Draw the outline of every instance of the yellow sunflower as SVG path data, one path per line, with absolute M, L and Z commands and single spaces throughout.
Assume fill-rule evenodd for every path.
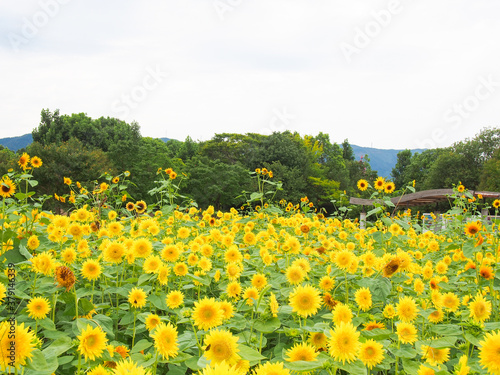
M 385 179 L 383 177 L 379 177 L 374 181 L 374 185 L 375 189 L 379 190 L 383 190 L 385 185 Z
M 174 326 L 170 324 L 160 323 L 154 330 L 151 336 L 154 340 L 154 345 L 158 352 L 166 359 L 173 358 L 177 356 L 179 347 L 178 346 L 177 338 L 178 334 L 177 330 Z
M 334 307 L 334 308 L 332 312 L 333 321 L 337 326 L 341 323 L 350 323 L 352 319 L 353 315 L 353 314 L 349 306 L 345 304 L 339 303 Z
M 166 301 L 167 307 L 171 308 L 169 309 L 174 309 L 182 305 L 184 301 L 184 296 L 182 292 L 180 291 L 172 291 L 168 293 L 166 297 Z
M 358 289 L 355 294 L 355 300 L 359 308 L 364 311 L 368 311 L 371 308 L 372 304 L 372 297 L 371 293 L 369 289 L 365 287 Z
M 432 366 L 436 366 L 437 364 L 441 364 L 448 361 L 450 349 L 448 348 L 439 349 L 433 348 L 427 345 L 421 345 L 422 354 L 422 359 L 425 359 L 427 363 L 428 363 Z
M 231 332 L 226 330 L 220 330 L 214 329 L 205 337 L 204 342 L 205 346 L 204 348 L 205 352 L 204 353 L 205 357 L 214 363 L 220 363 L 224 361 L 231 365 L 235 364 L 240 360 L 240 356 L 237 354 L 239 351 L 237 342 L 239 337 L 233 336 Z
M 96 358 L 100 358 L 107 344 L 107 340 L 105 332 L 99 327 L 93 328 L 91 325 L 87 324 L 87 326 L 83 331 L 82 329 L 81 335 L 77 337 L 79 341 L 78 351 L 83 354 L 86 360 L 88 359 L 95 360 Z
M 482 323 L 490 317 L 492 309 L 492 305 L 491 302 L 486 300 L 483 295 L 479 294 L 469 304 L 470 317 L 477 323 Z
M 331 337 L 329 338 L 328 343 L 329 354 L 337 361 L 344 363 L 347 361 L 349 363 L 355 361 L 358 356 L 360 345 L 359 339 L 360 333 L 356 331 L 356 328 L 350 323 L 341 322 L 340 324 L 336 326 L 335 330 L 330 330 Z
M 268 362 L 259 365 L 255 370 L 254 375 L 290 375 L 290 370 L 284 368 L 282 362 Z M 229 374 L 233 374 L 233 372 L 222 373 L 214 373 L 207 374 L 203 373 L 203 375 L 210 375 Z
M 401 321 L 406 322 L 412 322 L 417 318 L 417 314 L 418 310 L 417 305 L 415 301 L 411 296 L 405 296 L 400 298 L 398 303 L 396 307 L 397 314 Z
M 465 234 L 469 236 L 473 236 L 478 233 L 481 229 L 481 223 L 479 222 L 470 222 L 466 224 L 464 230 Z
M 37 168 L 41 167 L 43 163 L 41 159 L 37 156 L 33 156 L 31 159 L 31 164 L 33 168 Z
M 16 186 L 14 182 L 9 178 L 6 175 L 0 182 L 0 196 L 4 198 L 8 198 L 12 196 L 15 192 L 16 190 Z
M 480 361 L 481 366 L 486 369 L 489 373 L 494 374 L 500 374 L 500 331 L 492 332 L 486 333 L 485 337 L 480 343 L 479 353 Z
M 316 348 L 306 343 L 296 343 L 292 348 L 287 350 L 285 354 L 287 355 L 286 361 L 290 362 L 301 361 L 315 361 L 320 352 L 316 352 Z
M 29 316 L 34 319 L 43 319 L 47 316 L 50 311 L 50 304 L 47 298 L 39 297 L 33 297 L 27 305 L 28 313 L 29 311 Z
M 369 186 L 368 182 L 364 179 L 359 179 L 357 183 L 357 187 L 360 191 L 364 191 L 367 190 L 368 186 Z
M 381 363 L 384 357 L 383 345 L 377 342 L 372 339 L 370 339 L 361 344 L 358 357 L 363 363 L 366 366 L 371 370 L 375 366 L 380 363 Z
M 81 269 L 81 273 L 84 278 L 90 281 L 91 281 L 95 280 L 99 278 L 101 274 L 101 267 L 98 261 L 93 259 L 88 259 L 82 264 Z
M 141 308 L 145 306 L 146 302 L 147 296 L 143 289 L 139 288 L 134 288 L 129 292 L 128 299 L 129 303 L 134 307 L 137 308 Z
M 209 298 L 205 297 L 205 298 L 198 302 L 194 302 L 194 308 L 192 313 L 192 317 L 196 326 L 201 329 L 206 330 L 216 327 L 222 324 L 223 318 L 223 312 L 220 308 L 219 303 L 213 298 Z
M 390 194 L 394 192 L 396 188 L 395 184 L 392 182 L 387 182 L 384 186 L 384 191 L 386 194 Z
M 33 356 L 32 352 L 35 348 L 35 344 L 36 338 L 32 330 L 28 327 L 24 327 L 24 323 L 18 325 L 17 322 L 3 321 L 0 325 L 0 370 L 4 371 L 8 369 L 12 370 L 14 366 L 17 370 L 21 365 L 25 366 L 27 360 Z M 11 350 L 13 346 L 15 350 Z M 11 354 L 14 354 L 12 358 Z M 10 370 L 9 373 L 13 373 Z
M 312 286 L 308 285 L 304 286 L 299 286 L 295 288 L 292 292 L 289 297 L 289 303 L 292 307 L 292 311 L 297 313 L 299 315 L 306 318 L 315 314 L 321 305 L 321 299 L 319 290 Z
M 161 322 L 161 318 L 156 314 L 150 313 L 146 318 L 145 322 L 146 328 L 150 331 L 160 324 Z
M 23 169 L 26 169 L 28 166 L 29 160 L 30 162 L 30 157 L 27 153 L 23 153 L 19 159 L 18 162 L 19 166 Z
M 399 341 L 404 344 L 408 344 L 406 343 L 412 344 L 417 341 L 418 335 L 416 327 L 411 323 L 400 322 L 397 326 L 397 330 L 396 331 Z

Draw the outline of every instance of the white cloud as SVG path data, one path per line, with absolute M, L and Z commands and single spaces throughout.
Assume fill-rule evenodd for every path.
M 500 98 L 500 89 L 483 102 L 458 128 L 450 129 L 443 116 L 450 106 L 473 93 L 478 77 L 493 74 L 500 82 L 500 52 L 496 46 L 500 25 L 496 22 L 500 5 L 489 1 L 444 0 L 440 2 L 401 0 L 401 10 L 348 64 L 340 47 L 341 42 L 352 43 L 357 28 L 362 29 L 375 18 L 373 14 L 388 9 L 389 1 L 369 1 L 243 0 L 220 18 L 212 1 L 189 0 L 178 2 L 153 0 L 146 2 L 123 1 L 65 0 L 53 17 L 16 53 L 5 36 L 11 33 L 22 35 L 22 24 L 44 9 L 40 5 L 62 0 L 8 1 L 0 3 L 0 30 L 4 36 L 0 43 L 0 78 L 4 84 L 0 94 L 3 137 L 25 134 L 38 125 L 41 109 L 58 109 L 67 114 L 85 112 L 92 117 L 124 115 L 114 110 L 113 103 L 143 84 L 148 68 L 159 66 L 170 75 L 156 85 L 122 120 L 138 120 L 143 135 L 184 139 L 189 135 L 194 139 L 210 139 L 214 133 L 268 131 L 276 110 L 286 109 L 295 118 L 283 126 L 304 134 L 329 133 L 332 140 L 340 142 L 347 137 L 354 144 L 385 148 L 417 147 L 416 142 L 430 138 L 434 129 L 443 129 L 447 138 L 435 146 L 446 146 L 467 136 L 472 136 L 485 126 L 499 126 L 498 102 Z

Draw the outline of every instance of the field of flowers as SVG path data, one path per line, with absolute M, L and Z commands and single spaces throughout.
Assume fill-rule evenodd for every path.
M 225 212 L 198 209 L 192 202 L 185 207 L 176 206 L 176 184 L 179 178 L 171 169 L 158 171 L 158 189 L 150 193 L 159 199 L 154 207 L 134 200 L 127 194 L 127 172 L 119 176 L 106 175 L 91 188 L 65 178 L 69 194 L 55 199 L 72 203 L 71 211 L 59 214 L 42 209 L 48 197 L 36 197 L 36 169 L 44 166 L 40 159 L 23 155 L 19 161 L 20 171 L 11 171 L 2 178 L 0 309 L 0 372 L 15 374 L 204 374 L 237 374 L 276 375 L 297 374 L 500 374 L 499 278 L 497 274 L 500 241 L 496 226 L 474 217 L 477 200 L 459 184 L 445 231 L 424 231 L 419 217 L 408 212 L 391 217 L 378 207 L 379 218 L 362 230 L 356 221 L 324 216 L 305 197 L 300 204 L 269 204 L 264 186 L 270 182 L 269 171 L 259 170 L 252 176 L 258 180 L 259 191 L 251 194 L 247 208 Z M 394 187 L 380 179 L 373 186 L 394 191 Z M 359 186 L 365 190 L 371 184 L 361 180 Z

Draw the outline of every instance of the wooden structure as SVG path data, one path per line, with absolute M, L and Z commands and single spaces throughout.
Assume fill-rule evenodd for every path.
M 432 189 L 408 194 L 398 197 L 394 197 L 389 200 L 395 205 L 394 209 L 400 208 L 403 209 L 410 207 L 435 203 L 443 201 L 449 200 L 451 195 L 454 194 L 453 189 Z M 366 220 L 366 214 L 364 210 L 364 206 L 372 206 L 376 202 L 384 204 L 384 200 L 376 200 L 351 197 L 349 203 L 363 206 L 363 210 L 360 216 L 360 222 L 362 226 Z M 474 196 L 480 195 L 484 198 L 500 199 L 500 192 L 466 190 Z

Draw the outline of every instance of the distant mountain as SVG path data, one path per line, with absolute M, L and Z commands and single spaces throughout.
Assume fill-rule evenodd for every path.
M 33 134 L 27 134 L 20 136 L 16 137 L 4 138 L 0 139 L 0 145 L 1 145 L 13 151 L 18 151 L 16 150 L 24 148 L 28 145 L 33 142 L 32 135 Z
M 381 149 L 351 145 L 357 160 L 366 155 L 369 157 L 371 168 L 377 171 L 379 176 L 386 177 L 390 177 L 391 172 L 397 161 L 397 154 L 402 150 L 386 149 Z M 31 134 L 26 134 L 21 136 L 0 139 L 0 144 L 8 148 L 13 151 L 24 148 L 34 141 Z M 424 151 L 421 149 L 413 149 L 412 153 Z M 170 138 L 158 138 L 166 143 Z
M 368 155 L 370 165 L 372 169 L 378 172 L 378 176 L 390 178 L 392 170 L 397 162 L 397 155 L 402 149 L 397 150 L 393 149 L 381 149 L 351 145 L 357 160 L 366 155 Z M 425 150 L 421 149 L 411 149 L 413 155 L 416 152 L 421 152 Z

